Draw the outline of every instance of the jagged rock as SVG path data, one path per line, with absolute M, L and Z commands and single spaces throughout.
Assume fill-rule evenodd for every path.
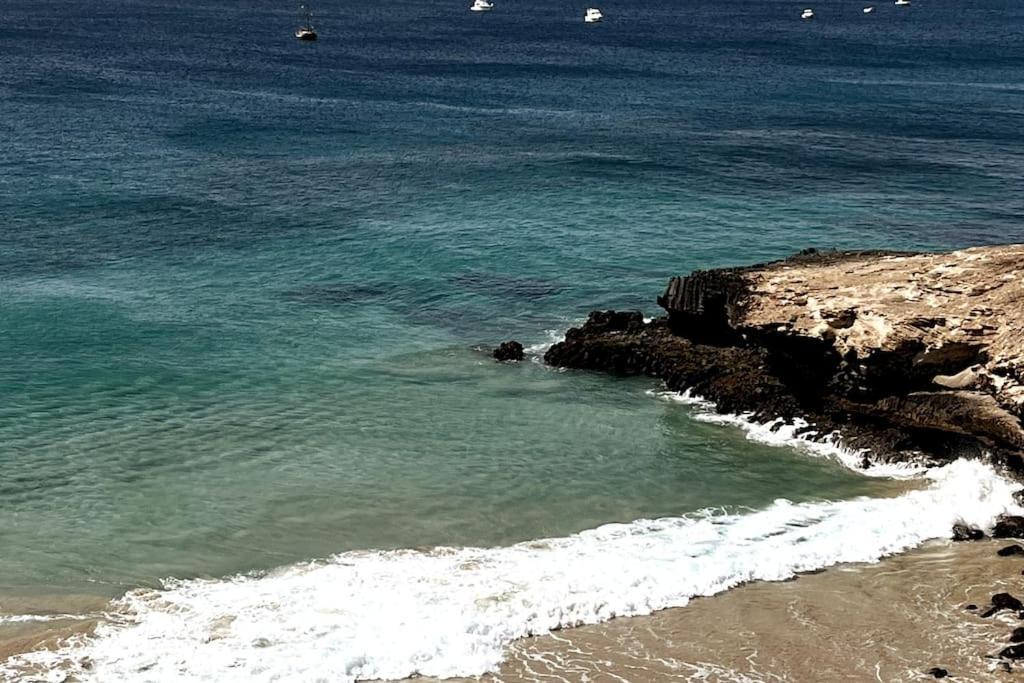
M 986 618 L 991 616 L 999 611 L 1007 609 L 1017 611 L 1021 610 L 1024 606 L 1017 598 L 1007 593 L 999 593 L 993 595 L 991 599 L 991 607 L 980 616 Z
M 805 417 L 821 433 L 840 432 L 849 447 L 870 449 L 873 458 L 894 461 L 922 458 L 935 462 L 963 455 L 988 456 L 1019 471 L 1024 470 L 1024 427 L 1020 424 L 1024 405 L 1024 305 L 1020 284 L 1024 277 L 1024 244 L 934 254 L 806 251 L 783 261 L 746 267 L 704 270 L 671 279 L 658 301 L 668 316 L 645 324 L 639 312 L 598 311 L 547 352 L 544 359 L 552 365 L 658 377 L 671 389 L 690 389 L 716 403 L 719 411 L 752 413 L 755 419 Z
M 997 555 L 1004 557 L 1022 555 L 1024 555 L 1024 547 L 1014 544 L 1002 548 L 997 551 Z
M 949 677 L 949 673 L 946 669 L 939 667 L 933 667 L 926 672 L 927 674 L 932 676 L 938 679 Z
M 521 343 L 517 341 L 512 340 L 501 343 L 493 352 L 493 357 L 499 361 L 521 361 L 524 357 L 524 349 Z
M 980 540 L 986 537 L 982 530 L 962 524 L 954 524 L 952 531 L 952 540 L 957 541 L 969 541 Z
M 999 517 L 994 527 L 992 533 L 993 538 L 1024 538 L 1024 517 L 1018 516 L 1004 515 Z

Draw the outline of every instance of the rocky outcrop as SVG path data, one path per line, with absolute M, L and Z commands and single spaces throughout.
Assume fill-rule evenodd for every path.
M 521 361 L 524 357 L 524 349 L 521 343 L 515 340 L 511 340 L 502 343 L 493 351 L 492 355 L 494 359 L 500 362 L 515 361 Z
M 933 254 L 885 252 L 804 252 L 783 261 L 747 267 L 700 271 L 671 279 L 658 302 L 667 315 L 645 324 L 640 312 L 597 312 L 548 351 L 544 360 L 553 365 L 659 377 L 672 389 L 689 389 L 711 400 L 724 412 L 749 412 L 760 418 L 808 417 L 819 431 L 840 431 L 849 446 L 869 448 L 880 459 L 944 459 L 965 454 L 988 454 L 1020 471 L 1024 433 L 1024 244 Z

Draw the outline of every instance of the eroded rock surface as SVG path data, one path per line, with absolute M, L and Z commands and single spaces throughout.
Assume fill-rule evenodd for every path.
M 1024 244 L 932 254 L 881 252 L 804 252 L 784 261 L 747 267 L 700 271 L 672 279 L 658 301 L 668 315 L 645 324 L 640 313 L 594 312 L 584 326 L 572 330 L 544 356 L 553 365 L 661 377 L 671 389 L 691 389 L 715 402 L 724 412 L 750 412 L 761 418 L 807 416 L 821 432 L 839 430 L 850 447 L 866 447 L 880 459 L 945 459 L 959 455 L 988 454 L 1020 471 L 1024 433 Z

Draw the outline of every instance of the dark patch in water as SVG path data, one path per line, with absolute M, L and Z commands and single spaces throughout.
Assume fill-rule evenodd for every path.
M 497 273 L 471 271 L 451 277 L 450 281 L 455 285 L 474 292 L 505 298 L 533 300 L 537 300 L 560 293 L 564 289 L 563 285 L 542 278 L 522 277 L 511 276 Z
M 312 305 L 340 305 L 356 303 L 382 298 L 394 291 L 393 287 L 377 284 L 362 284 L 329 283 L 325 284 L 310 285 L 287 291 L 282 294 L 285 299 Z

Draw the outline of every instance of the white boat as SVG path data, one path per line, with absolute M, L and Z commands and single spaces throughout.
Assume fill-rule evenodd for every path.
M 585 13 L 584 20 L 587 23 L 598 23 L 603 21 L 603 15 L 600 9 L 594 8 L 588 8 Z
M 898 6 L 907 6 L 911 4 L 910 0 L 895 0 L 895 5 Z
M 297 39 L 301 41 L 316 41 L 318 36 L 313 27 L 312 22 L 312 13 L 307 5 L 300 5 L 300 13 L 303 19 L 302 25 L 296 30 L 294 34 Z
M 486 0 L 475 0 L 471 6 L 469 10 L 477 12 L 491 11 L 494 7 L 493 3 Z
M 801 15 L 801 19 L 805 20 L 809 20 L 814 18 L 814 13 L 813 9 L 808 8 L 804 9 Z
M 868 14 L 872 13 L 876 10 L 874 6 L 868 6 L 863 9 L 863 13 Z

